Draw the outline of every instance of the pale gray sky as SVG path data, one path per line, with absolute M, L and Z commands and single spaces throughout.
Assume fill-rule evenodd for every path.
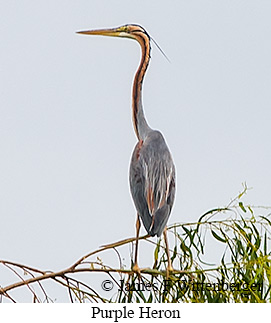
M 134 74 L 140 59 L 139 45 L 131 40 L 77 35 L 78 30 L 117 26 L 128 23 L 141 23 L 171 59 L 169 64 L 153 44 L 150 67 L 145 78 L 143 99 L 146 117 L 152 127 L 163 133 L 172 152 L 177 171 L 177 194 L 175 204 L 169 223 L 196 220 L 207 210 L 225 205 L 242 190 L 242 182 L 253 188 L 243 201 L 255 205 L 270 205 L 270 180 L 271 150 L 270 146 L 271 94 L 271 2 L 266 0 L 195 1 L 107 1 L 103 0 L 51 1 L 10 1 L 1 2 L 0 36 L 1 40 L 0 63 L 0 199 L 0 258 L 19 262 L 45 269 L 62 269 L 84 254 L 100 246 L 135 234 L 135 209 L 129 192 L 128 171 L 131 153 L 136 142 L 131 120 L 131 88 Z M 140 249 L 140 265 L 152 266 L 153 249 Z M 0 285 L 13 281 L 15 277 L 0 271 Z

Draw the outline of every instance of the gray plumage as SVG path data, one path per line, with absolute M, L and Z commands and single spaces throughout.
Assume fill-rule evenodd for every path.
M 132 196 L 138 213 L 148 234 L 159 237 L 162 233 L 168 220 L 174 200 L 175 194 L 175 169 L 171 155 L 169 150 L 162 135 L 159 131 L 154 131 L 149 128 L 149 130 L 144 140 L 138 142 L 133 152 L 130 167 L 130 187 Z

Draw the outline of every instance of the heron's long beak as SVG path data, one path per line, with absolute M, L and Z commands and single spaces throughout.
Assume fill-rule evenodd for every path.
M 108 36 L 119 37 L 123 30 L 120 29 L 122 28 L 115 28 L 111 29 L 102 29 L 96 30 L 80 31 L 76 32 L 80 34 L 93 35 L 99 35 Z

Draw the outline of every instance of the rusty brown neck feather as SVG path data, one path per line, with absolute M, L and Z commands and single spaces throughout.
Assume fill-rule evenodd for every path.
M 150 41 L 148 35 L 142 32 L 141 32 L 136 35 L 136 39 L 139 43 L 141 47 L 142 53 L 141 61 L 137 71 L 134 78 L 132 98 L 132 105 L 133 121 L 135 132 L 137 136 L 138 140 L 144 139 L 145 135 L 150 129 L 145 118 L 143 110 L 142 101 L 142 85 L 145 74 L 149 63 L 150 57 Z

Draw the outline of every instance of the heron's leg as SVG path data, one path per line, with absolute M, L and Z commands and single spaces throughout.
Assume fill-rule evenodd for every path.
M 140 228 L 141 224 L 140 221 L 139 214 L 137 214 L 136 231 L 136 239 L 135 254 L 135 258 L 133 267 L 133 271 L 138 272 L 136 273 L 140 273 L 140 269 L 139 269 L 137 261 L 138 251 L 138 241 Z
M 167 227 L 166 227 L 163 232 L 164 236 L 165 243 L 166 247 L 166 251 L 168 260 L 167 273 L 167 279 L 169 274 L 172 270 L 173 272 L 173 269 L 170 256 L 169 250 L 169 246 L 167 236 Z

